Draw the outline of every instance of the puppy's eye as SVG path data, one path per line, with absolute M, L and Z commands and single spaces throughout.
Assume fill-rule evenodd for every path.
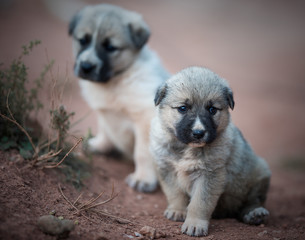
M 186 113 L 188 111 L 188 107 L 186 106 L 181 106 L 177 108 L 178 112 L 182 114 Z
M 117 51 L 118 49 L 118 48 L 112 45 L 109 40 L 106 40 L 103 44 L 103 46 L 106 51 L 111 53 Z
M 83 46 L 84 46 L 88 45 L 91 41 L 91 36 L 87 34 L 85 36 L 79 39 L 79 43 Z
M 211 115 L 215 115 L 217 113 L 218 109 L 214 107 L 209 107 L 209 109 L 208 110 Z

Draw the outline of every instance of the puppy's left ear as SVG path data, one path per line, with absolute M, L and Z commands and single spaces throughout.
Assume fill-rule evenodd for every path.
M 76 26 L 77 25 L 80 18 L 80 14 L 78 12 L 71 20 L 69 24 L 68 30 L 69 36 L 73 36 L 72 35 Z
M 227 102 L 228 102 L 229 107 L 233 110 L 235 105 L 234 99 L 233 97 L 233 93 L 231 89 L 230 88 L 226 88 L 225 93 Z
M 132 41 L 137 49 L 141 49 L 147 42 L 150 36 L 150 31 L 148 26 L 144 21 L 140 15 L 137 15 L 133 20 L 133 21 L 128 24 L 128 28 L 130 35 Z
M 167 86 L 166 84 L 162 84 L 158 89 L 156 93 L 154 101 L 156 107 L 157 106 L 158 106 L 165 97 L 167 92 Z

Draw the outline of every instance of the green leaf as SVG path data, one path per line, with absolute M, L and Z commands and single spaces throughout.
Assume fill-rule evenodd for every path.
M 22 149 L 27 150 L 27 151 L 34 150 L 32 147 L 31 143 L 28 141 L 24 141 L 20 143 Z
M 20 148 L 19 151 L 20 155 L 25 159 L 30 159 L 32 157 L 32 153 L 29 151 L 22 148 Z
M 8 140 L 9 139 L 7 137 L 3 137 L 1 140 L 0 145 L 0 149 L 5 151 L 6 150 L 10 149 L 11 148 L 17 147 L 17 143 L 16 142 L 12 140 Z M 4 139 L 8 139 L 6 140 Z

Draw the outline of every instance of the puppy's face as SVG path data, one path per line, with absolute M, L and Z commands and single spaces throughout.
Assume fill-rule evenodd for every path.
M 216 139 L 220 132 L 224 130 L 228 124 L 230 118 L 228 108 L 234 109 L 234 104 L 233 95 L 231 90 L 226 82 L 208 69 L 196 67 L 191 67 L 180 72 L 172 77 L 162 86 L 158 89 L 155 99 L 155 103 L 159 108 L 159 117 L 168 133 L 175 136 L 182 143 L 195 147 L 202 147 L 212 142 Z
M 146 43 L 150 35 L 148 27 L 142 19 L 140 15 L 115 6 L 104 4 L 94 6 L 89 6 L 80 11 L 71 21 L 69 27 L 69 33 L 73 38 L 73 51 L 76 59 L 74 69 L 75 75 L 81 78 L 97 82 L 108 82 L 111 78 L 116 76 L 128 69 L 135 60 L 140 50 Z

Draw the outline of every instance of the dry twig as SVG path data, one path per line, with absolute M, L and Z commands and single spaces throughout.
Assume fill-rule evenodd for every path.
M 52 143 L 48 142 L 48 143 L 41 146 L 35 146 L 35 145 L 31 137 L 24 127 L 19 124 L 15 119 L 12 112 L 11 111 L 9 105 L 9 101 L 10 89 L 7 96 L 6 105 L 7 109 L 9 113 L 10 117 L 6 116 L 0 112 L 0 117 L 9 121 L 16 125 L 26 136 L 28 139 L 33 149 L 34 153 L 32 157 L 33 162 L 32 163 L 33 166 L 37 164 L 37 162 L 41 163 L 57 156 L 64 150 L 62 149 L 61 149 L 56 152 L 53 151 L 55 150 L 50 150 L 45 154 L 39 156 L 39 154 L 43 148 L 45 148 L 48 144 L 48 146 Z M 65 155 L 62 159 L 61 161 L 54 165 L 45 166 L 45 168 L 55 168 L 59 166 L 66 158 L 79 144 L 79 143 L 83 141 L 83 138 L 80 138 Z
M 74 208 L 77 212 L 78 213 L 80 214 L 88 220 L 97 224 L 98 224 L 98 223 L 89 218 L 79 211 L 77 207 L 74 207 L 76 206 L 69 201 L 69 200 L 64 194 L 61 188 L 60 184 L 58 184 L 58 187 L 61 194 L 66 201 Z
M 31 137 L 27 131 L 26 132 L 25 128 L 20 125 L 15 119 L 10 109 L 8 99 L 9 99 L 10 91 L 9 89 L 6 102 L 6 106 L 8 111 L 10 115 L 10 117 L 8 117 L 4 115 L 1 113 L 0 114 L 1 117 L 13 123 L 25 134 L 29 141 L 34 151 L 34 155 L 33 157 L 34 159 L 37 158 L 38 154 L 38 150 L 34 144 Z
M 95 209 L 98 206 L 103 205 L 114 199 L 119 194 L 114 194 L 114 184 L 112 187 L 112 192 L 110 198 L 104 201 L 94 204 L 104 193 L 104 191 L 99 194 L 96 198 L 93 198 L 82 204 L 81 203 L 79 207 L 77 207 L 78 202 L 83 194 L 82 192 L 73 203 L 64 195 L 61 189 L 61 187 L 59 184 L 59 189 L 61 194 L 66 201 L 77 211 L 77 213 L 82 215 L 83 216 L 88 220 L 94 222 L 94 221 L 83 214 L 83 211 L 92 210 L 93 212 L 101 214 L 105 216 L 110 217 L 117 220 L 126 223 L 128 223 L 137 224 L 127 219 L 116 216 L 113 215 L 101 210 Z M 137 225 L 141 225 L 143 224 L 139 224 Z
M 80 138 L 65 155 L 62 159 L 61 161 L 54 165 L 43 166 L 45 167 L 43 168 L 55 168 L 59 166 L 66 158 L 79 144 L 82 140 L 83 142 L 83 138 Z M 58 155 L 62 150 L 62 149 L 58 151 Z

